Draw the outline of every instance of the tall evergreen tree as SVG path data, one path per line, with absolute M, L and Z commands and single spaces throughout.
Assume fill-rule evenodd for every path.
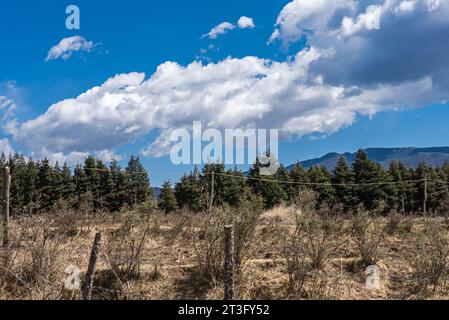
M 307 173 L 309 182 L 314 184 L 309 187 L 317 193 L 318 197 L 317 202 L 318 205 L 328 204 L 329 205 L 333 204 L 335 198 L 334 189 L 331 184 L 333 182 L 331 181 L 332 177 L 330 173 L 326 168 L 327 167 L 322 166 L 316 167 L 316 166 L 309 169 Z
M 139 156 L 131 156 L 125 171 L 126 171 L 130 193 L 130 197 L 127 202 L 131 205 L 144 202 L 150 197 L 152 196 L 152 191 L 150 188 L 150 183 L 149 176 L 147 171 L 140 161 Z
M 280 183 L 277 182 L 274 176 L 269 176 L 263 175 L 261 177 L 260 170 L 263 166 L 260 161 L 258 156 L 253 166 L 250 168 L 248 176 L 249 177 L 248 184 L 252 190 L 253 193 L 262 197 L 264 201 L 265 208 L 271 208 L 276 206 L 287 200 L 287 194 Z M 270 157 L 269 152 L 265 156 Z
M 63 199 L 67 201 L 72 200 L 75 195 L 76 186 L 70 169 L 66 162 L 64 163 L 61 174 L 63 188 L 62 189 L 61 195 Z
M 110 208 L 109 203 L 114 197 L 115 188 L 113 178 L 111 173 L 109 169 L 101 160 L 97 160 L 97 167 L 99 175 L 99 198 L 97 202 L 97 208 Z
M 385 183 L 388 179 L 383 169 L 379 163 L 369 160 L 367 155 L 362 149 L 357 152 L 356 158 L 352 165 L 354 174 L 355 183 L 359 185 L 355 188 L 359 203 L 363 204 L 365 208 L 369 210 L 375 208 L 378 202 L 382 200 L 387 200 L 387 196 L 385 190 Z
M 170 182 L 168 181 L 163 184 L 160 195 L 158 205 L 159 209 L 163 210 L 165 213 L 169 213 L 174 211 L 178 208 L 177 203 L 175 195 Z
M 52 181 L 53 175 L 52 168 L 49 163 L 49 159 L 45 159 L 39 163 L 37 186 L 39 197 L 40 210 L 48 211 L 53 205 L 54 201 L 52 187 Z
M 199 172 L 197 167 L 195 167 L 194 171 L 190 172 L 190 174 L 183 176 L 175 186 L 175 196 L 177 200 L 178 206 L 182 208 L 184 207 L 188 208 L 193 211 L 199 211 L 201 206 L 199 201 L 200 195 L 200 191 L 199 189 L 200 185 Z
M 343 155 L 338 161 L 336 166 L 333 172 L 332 183 L 334 184 L 336 201 L 344 206 L 345 210 L 347 211 L 351 209 L 354 209 L 357 203 L 354 192 L 354 175 L 345 157 Z
M 64 190 L 62 171 L 60 167 L 58 162 L 56 162 L 52 172 L 52 186 L 51 184 L 52 192 L 52 199 L 53 203 L 63 198 L 63 188 Z
M 37 190 L 38 176 L 38 168 L 35 162 L 30 158 L 27 163 L 26 168 L 26 175 L 24 183 L 24 204 L 27 208 L 27 213 L 32 214 L 37 207 L 37 202 L 38 194 Z
M 91 193 L 93 201 L 92 205 L 96 209 L 100 208 L 101 204 L 100 203 L 101 199 L 100 188 L 100 173 L 97 167 L 97 160 L 93 156 L 89 156 L 85 159 L 83 168 L 85 177 L 86 191 Z
M 129 184 L 126 172 L 122 171 L 121 167 L 116 160 L 112 160 L 110 166 L 110 170 L 112 179 L 114 186 L 113 195 L 109 198 L 108 205 L 111 211 L 117 211 L 125 205 L 130 203 L 130 191 Z
M 305 171 L 299 162 L 297 162 L 294 166 L 290 173 L 290 179 L 293 183 L 291 188 L 290 189 L 290 194 L 288 194 L 289 201 L 290 200 L 295 200 L 301 190 L 304 190 L 308 188 L 306 184 L 307 182 L 308 184 L 308 179 L 307 175 Z

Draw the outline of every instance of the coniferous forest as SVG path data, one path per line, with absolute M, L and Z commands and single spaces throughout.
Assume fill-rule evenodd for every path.
M 317 194 L 317 208 L 328 208 L 337 213 L 349 213 L 361 206 L 369 211 L 381 205 L 387 213 L 392 210 L 405 214 L 423 211 L 426 187 L 427 191 L 426 205 L 429 212 L 443 213 L 449 206 L 449 164 L 445 163 L 442 167 L 431 167 L 423 163 L 416 168 L 408 168 L 400 162 L 392 161 L 388 169 L 383 168 L 380 164 L 370 160 L 361 149 L 351 165 L 342 157 L 332 172 L 323 167 L 302 168 L 298 163 L 289 171 L 282 164 L 274 176 L 260 176 L 259 165 L 257 161 L 246 174 L 236 169 L 228 169 L 222 164 L 207 164 L 201 169 L 196 169 L 185 175 L 174 186 L 168 181 L 163 185 L 158 199 L 154 198 L 150 183 L 151 167 L 148 172 L 137 156 L 132 156 L 125 168 L 121 168 L 117 161 L 113 160 L 107 165 L 102 161 L 93 157 L 87 157 L 83 163 L 71 168 L 66 164 L 51 164 L 48 160 L 34 161 L 16 153 L 8 157 L 3 154 L 0 159 L 0 166 L 9 166 L 11 171 L 11 206 L 15 214 L 30 214 L 43 213 L 62 203 L 71 208 L 93 211 L 101 210 L 111 212 L 120 211 L 124 206 L 131 207 L 138 204 L 153 208 L 157 205 L 167 213 L 183 208 L 196 212 L 209 210 L 211 204 L 218 207 L 225 204 L 237 208 L 244 200 L 259 198 L 266 210 L 281 204 L 292 204 L 301 190 L 311 190 Z M 212 180 L 214 185 L 212 198 Z
M 114 212 L 119 210 L 126 205 L 131 206 L 139 203 L 143 203 L 152 197 L 148 173 L 137 157 L 132 156 L 126 168 L 122 169 L 116 160 L 112 160 L 109 166 L 100 160 L 90 157 L 86 158 L 83 164 L 77 164 L 73 170 L 66 164 L 61 165 L 57 162 L 54 166 L 46 159 L 39 161 L 34 161 L 19 154 L 10 155 L 8 159 L 3 153 L 0 159 L 0 167 L 9 166 L 11 174 L 10 203 L 14 214 L 24 214 L 43 213 L 48 211 L 58 204 L 64 203 L 66 206 L 86 211 L 103 210 Z

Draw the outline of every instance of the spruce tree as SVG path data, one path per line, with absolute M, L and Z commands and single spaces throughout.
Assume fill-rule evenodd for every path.
M 222 191 L 224 202 L 233 207 L 238 207 L 241 203 L 243 199 L 242 198 L 245 192 L 245 185 L 246 185 L 244 176 L 242 171 L 239 170 L 235 167 L 234 169 L 230 169 L 226 170 L 226 176 L 222 176 L 223 193 Z
M 75 193 L 76 186 L 70 169 L 66 162 L 64 163 L 61 174 L 63 187 L 62 190 L 61 195 L 64 200 L 69 201 L 73 200 Z
M 75 207 L 79 209 L 79 205 L 81 202 L 82 197 L 88 190 L 86 180 L 86 176 L 84 171 L 81 165 L 79 164 L 75 165 L 74 174 L 75 192 L 76 198 Z
M 114 183 L 112 175 L 109 169 L 101 160 L 97 160 L 97 167 L 99 175 L 99 199 L 97 202 L 97 208 L 102 208 L 100 209 L 106 208 L 110 209 L 109 203 L 114 196 Z
M 45 158 L 42 162 L 39 163 L 38 178 L 37 187 L 39 195 L 39 199 L 40 209 L 44 211 L 48 211 L 53 205 L 54 201 L 52 187 L 53 170 L 49 163 L 49 160 Z
M 92 205 L 96 209 L 100 208 L 101 204 L 100 203 L 101 199 L 100 184 L 100 174 L 97 167 L 97 160 L 93 156 L 89 156 L 85 159 L 83 168 L 85 177 L 86 191 L 91 193 L 93 201 Z
M 148 198 L 152 196 L 152 191 L 150 188 L 150 183 L 149 176 L 147 171 L 140 161 L 139 156 L 131 156 L 131 157 L 125 170 L 127 175 L 129 190 L 130 191 L 129 195 L 128 204 L 132 205 L 145 202 Z
M 354 174 L 355 183 L 358 184 L 355 189 L 357 196 L 359 202 L 363 204 L 365 208 L 369 210 L 374 209 L 380 200 L 387 200 L 387 195 L 385 190 L 386 184 L 383 184 L 388 181 L 388 176 L 385 172 L 380 164 L 373 161 L 369 160 L 367 155 L 362 149 L 357 152 L 356 158 L 352 165 Z
M 332 182 L 334 185 L 336 201 L 344 206 L 345 210 L 347 211 L 351 209 L 354 209 L 357 204 L 354 193 L 354 176 L 352 171 L 345 157 L 343 156 L 339 158 L 339 159 L 333 172 Z
M 291 194 L 287 195 L 289 196 L 289 200 L 294 201 L 297 197 L 300 191 L 308 188 L 306 184 L 308 181 L 307 175 L 305 171 L 299 162 L 297 162 L 292 169 L 290 173 L 290 180 L 295 184 L 292 184 L 292 186 L 290 190 Z
M 35 162 L 30 158 L 27 163 L 26 173 L 26 177 L 24 183 L 24 205 L 26 206 L 28 214 L 32 214 L 37 207 L 37 201 L 38 195 L 37 191 L 36 186 L 38 182 L 38 168 Z
M 174 211 L 178 209 L 176 198 L 170 182 L 166 181 L 162 186 L 158 204 L 159 209 L 163 210 L 165 213 L 169 213 Z
M 128 178 L 126 172 L 122 171 L 121 167 L 116 160 L 112 160 L 110 165 L 110 169 L 112 180 L 114 184 L 114 190 L 112 196 L 109 198 L 108 205 L 111 211 L 118 211 L 125 205 L 130 203 L 131 194 L 129 186 Z
M 52 190 L 52 199 L 53 203 L 57 203 L 55 202 L 63 198 L 63 188 L 64 190 L 62 171 L 60 167 L 58 162 L 57 161 L 53 169 L 52 176 L 52 182 L 51 186 Z
M 179 208 L 184 208 L 185 207 L 193 211 L 200 211 L 200 204 L 199 200 L 200 196 L 200 192 L 199 188 L 200 184 L 198 168 L 194 167 L 196 168 L 189 174 L 182 177 L 175 186 L 175 195 Z
M 317 205 L 321 206 L 322 204 L 332 205 L 334 202 L 335 196 L 334 192 L 334 188 L 332 187 L 331 182 L 332 177 L 329 171 L 323 166 L 316 166 L 310 168 L 307 173 L 308 179 L 312 185 L 309 187 L 318 194 Z
M 261 175 L 260 170 L 263 165 L 261 163 L 258 156 L 255 162 L 249 171 L 248 178 L 249 176 L 248 184 L 254 194 L 262 197 L 264 201 L 265 208 L 272 208 L 282 203 L 287 200 L 287 194 L 280 183 L 277 182 L 274 176 Z M 265 156 L 270 157 L 269 152 Z

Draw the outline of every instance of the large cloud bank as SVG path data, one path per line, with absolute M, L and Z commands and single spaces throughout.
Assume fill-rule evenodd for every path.
M 205 64 L 196 61 L 184 67 L 172 61 L 160 65 L 154 74 L 147 76 L 142 73 L 120 74 L 74 98 L 56 103 L 40 116 L 19 125 L 13 138 L 35 152 L 42 150 L 60 154 L 92 152 L 105 152 L 159 129 L 159 136 L 141 151 L 146 156 L 161 156 L 167 153 L 170 145 L 166 139 L 173 129 L 192 126 L 192 121 L 202 120 L 205 126 L 220 128 L 279 128 L 286 134 L 302 135 L 319 132 L 323 133 L 334 132 L 353 123 L 357 114 L 371 115 L 384 110 L 421 106 L 446 101 L 449 95 L 448 71 L 449 64 L 449 5 L 446 1 L 422 0 L 351 1 L 347 0 L 295 0 L 287 5 L 280 14 L 270 41 L 273 45 L 278 42 L 285 47 L 306 37 L 309 46 L 286 61 L 278 62 L 253 56 L 240 59 L 229 58 L 220 62 Z

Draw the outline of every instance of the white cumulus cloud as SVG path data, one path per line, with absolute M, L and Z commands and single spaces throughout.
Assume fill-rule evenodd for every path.
M 61 59 L 66 60 L 70 58 L 74 52 L 90 52 L 95 47 L 95 43 L 87 40 L 83 37 L 79 36 L 74 36 L 72 37 L 64 38 L 56 45 L 51 48 L 48 53 L 46 59 L 47 62 L 51 60 Z
M 249 29 L 255 28 L 255 24 L 253 18 L 248 17 L 244 16 L 243 16 L 238 20 L 237 24 L 240 29 L 251 28 Z
M 103 85 L 91 89 L 76 98 L 62 101 L 50 107 L 46 113 L 35 119 L 24 123 L 16 130 L 15 139 L 33 149 L 45 147 L 53 152 L 92 152 L 112 149 L 155 130 L 160 130 L 160 135 L 150 147 L 143 150 L 144 154 L 161 156 L 169 150 L 168 135 L 173 129 L 190 127 L 193 121 L 201 119 L 206 127 L 223 128 L 278 128 L 287 134 L 303 135 L 315 132 L 334 132 L 342 127 L 352 124 L 357 113 L 371 115 L 382 110 L 416 104 L 415 99 L 420 99 L 433 89 L 432 80 L 425 77 L 416 81 L 387 86 L 377 86 L 370 89 L 347 88 L 341 85 L 330 85 L 309 76 L 309 67 L 331 54 L 312 49 L 298 53 L 293 61 L 279 62 L 253 57 L 238 59 L 229 58 L 221 62 L 204 65 L 196 61 L 185 67 L 173 62 L 161 64 L 155 73 L 146 81 L 144 74 L 136 73 L 119 75 L 106 81 Z
M 208 33 L 202 36 L 202 38 L 206 38 L 207 37 L 210 39 L 217 39 L 218 37 L 219 36 L 224 34 L 227 33 L 227 32 L 235 29 L 235 25 L 231 23 L 228 22 L 224 22 L 216 26 Z

